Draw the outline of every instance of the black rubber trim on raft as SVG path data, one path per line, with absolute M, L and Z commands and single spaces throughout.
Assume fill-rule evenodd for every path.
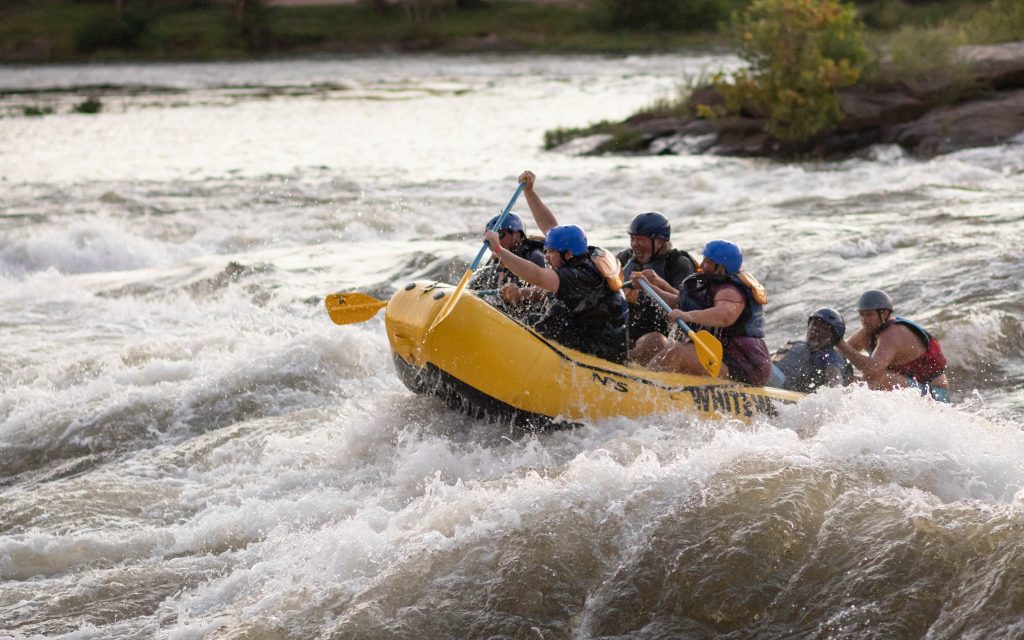
M 448 408 L 475 418 L 508 425 L 524 432 L 570 428 L 580 426 L 576 423 L 557 421 L 545 415 L 520 410 L 486 394 L 458 379 L 429 363 L 423 368 L 417 368 L 407 362 L 397 354 L 392 355 L 400 379 L 412 392 L 422 395 L 429 394 L 437 396 Z
M 561 358 L 577 367 L 618 377 L 668 391 L 678 391 L 680 387 L 668 385 L 638 376 L 604 368 L 575 360 L 546 338 L 531 328 L 510 317 L 513 321 Z M 768 387 L 759 387 L 737 382 L 732 384 L 716 385 L 700 385 L 704 386 L 712 386 L 723 389 L 745 388 L 756 389 L 763 389 Z M 784 404 L 794 404 L 795 401 L 765 396 L 771 402 L 778 402 Z

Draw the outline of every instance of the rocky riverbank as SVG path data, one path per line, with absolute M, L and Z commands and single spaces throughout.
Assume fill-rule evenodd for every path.
M 588 153 L 631 152 L 658 154 L 704 153 L 721 155 L 783 158 L 797 156 L 837 159 L 848 157 L 874 144 L 897 144 L 914 156 L 925 158 L 966 148 L 1002 144 L 1024 132 L 1024 41 L 999 45 L 964 47 L 959 51 L 966 75 L 951 74 L 944 79 L 913 83 L 861 84 L 839 93 L 844 119 L 836 130 L 797 148 L 785 145 L 765 132 L 765 119 L 752 116 L 731 116 L 708 120 L 697 117 L 697 105 L 721 105 L 722 98 L 712 86 L 695 90 L 689 100 L 690 115 L 676 118 L 634 117 L 612 127 L 616 133 L 600 134 L 572 143 L 589 145 Z M 960 96 L 950 103 L 947 96 Z

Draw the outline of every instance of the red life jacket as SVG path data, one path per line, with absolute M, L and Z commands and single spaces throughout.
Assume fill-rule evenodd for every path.
M 912 361 L 899 365 L 889 365 L 888 369 L 911 378 L 922 384 L 926 384 L 943 373 L 947 365 L 947 361 L 942 352 L 939 342 L 922 327 L 912 321 L 897 317 L 884 322 L 881 331 L 890 325 L 899 324 L 909 327 L 922 341 L 926 348 L 925 353 Z

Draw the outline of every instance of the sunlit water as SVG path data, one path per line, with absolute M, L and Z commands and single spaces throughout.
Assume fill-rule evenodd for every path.
M 753 638 L 1024 638 L 1024 286 L 1024 140 L 918 162 L 889 147 L 847 162 L 796 164 L 699 156 L 591 157 L 541 150 L 543 130 L 623 117 L 693 77 L 736 62 L 711 55 L 624 58 L 546 57 L 385 58 L 239 64 L 0 68 L 0 476 L 0 637 L 145 638 Z M 525 167 L 539 174 L 538 190 L 562 221 L 584 225 L 594 242 L 621 249 L 631 216 L 655 208 L 672 218 L 675 244 L 694 252 L 716 236 L 742 244 L 747 266 L 769 286 L 769 346 L 801 335 L 808 311 L 834 305 L 856 326 L 855 299 L 864 288 L 888 289 L 901 312 L 934 330 L 950 360 L 957 404 L 942 406 L 907 393 L 829 390 L 754 426 L 674 415 L 595 423 L 570 431 L 511 438 L 505 429 L 450 413 L 437 402 L 408 393 L 394 375 L 381 320 L 341 327 L 330 324 L 321 304 L 323 293 L 357 289 L 383 295 L 412 279 L 460 272 L 477 249 L 481 225 L 505 204 Z M 91 92 L 104 103 L 98 116 L 70 113 Z M 54 108 L 52 116 L 25 117 L 25 106 Z

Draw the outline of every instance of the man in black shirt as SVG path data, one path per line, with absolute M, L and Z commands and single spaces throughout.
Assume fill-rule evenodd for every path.
M 617 255 L 623 266 L 623 280 L 632 283 L 633 289 L 626 289 L 626 297 L 629 304 L 629 323 L 630 349 L 640 336 L 654 331 L 668 335 L 669 327 L 665 315 L 659 305 L 646 294 L 640 295 L 640 287 L 637 280 L 643 277 L 669 305 L 674 307 L 678 301 L 678 289 L 685 278 L 696 272 L 696 262 L 687 252 L 673 248 L 670 240 L 671 226 L 667 218 L 657 211 L 638 214 L 629 225 L 630 248 Z

